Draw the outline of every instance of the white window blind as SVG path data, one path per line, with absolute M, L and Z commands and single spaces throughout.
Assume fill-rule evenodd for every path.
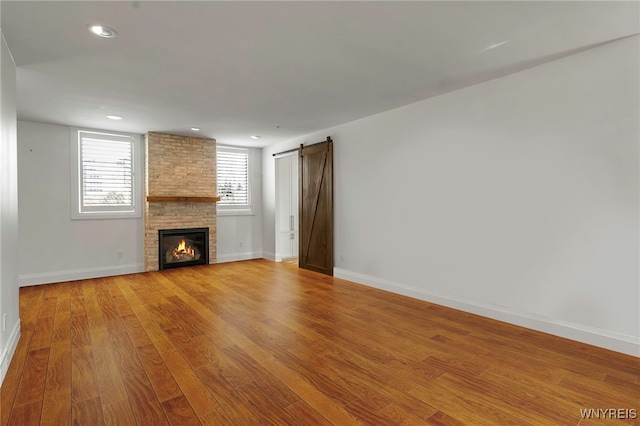
M 106 212 L 135 212 L 134 163 L 134 140 L 132 136 L 85 131 L 78 131 L 79 187 L 79 213 Z
M 221 198 L 217 206 L 238 209 L 246 209 L 250 208 L 249 184 L 249 150 L 240 148 L 218 147 L 217 152 L 217 194 Z

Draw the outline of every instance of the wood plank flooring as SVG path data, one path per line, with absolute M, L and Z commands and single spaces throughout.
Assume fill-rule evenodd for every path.
M 265 260 L 257 260 L 21 288 L 20 294 L 21 338 L 1 390 L 1 425 L 254 425 L 261 424 L 288 425 L 547 425 L 637 424 L 640 407 L 640 359 L 521 328 Z M 621 409 L 615 415 L 625 419 L 581 418 L 581 409 Z

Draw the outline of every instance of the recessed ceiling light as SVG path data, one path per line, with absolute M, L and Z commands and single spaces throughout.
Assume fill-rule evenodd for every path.
M 253 139 L 260 139 L 260 136 L 252 135 L 254 136 L 249 136 Z
M 101 25 L 87 25 L 88 29 L 94 34 L 100 37 L 107 38 L 112 38 L 117 36 L 117 32 L 111 28 Z
M 194 131 L 200 131 L 200 128 L 196 127 L 191 127 L 191 130 Z
M 121 120 L 122 118 L 121 116 L 113 115 L 107 115 L 107 118 L 114 120 Z

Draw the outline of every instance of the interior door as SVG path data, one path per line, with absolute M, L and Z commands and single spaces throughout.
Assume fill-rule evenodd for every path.
M 276 158 L 276 200 L 277 234 L 278 236 L 276 258 L 281 259 L 296 258 L 298 255 L 298 215 L 299 211 L 298 202 L 298 157 L 294 154 L 288 156 Z
M 327 141 L 307 146 L 301 146 L 299 152 L 299 210 L 299 267 L 323 273 L 332 276 L 334 263 L 333 252 L 333 144 L 331 139 L 327 137 Z

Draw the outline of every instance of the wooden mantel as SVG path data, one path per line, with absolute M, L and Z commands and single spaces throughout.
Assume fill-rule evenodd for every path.
M 197 202 L 214 203 L 220 201 L 220 197 L 216 196 L 212 197 L 206 197 L 198 196 L 194 197 L 188 196 L 147 196 L 146 199 L 147 202 Z

